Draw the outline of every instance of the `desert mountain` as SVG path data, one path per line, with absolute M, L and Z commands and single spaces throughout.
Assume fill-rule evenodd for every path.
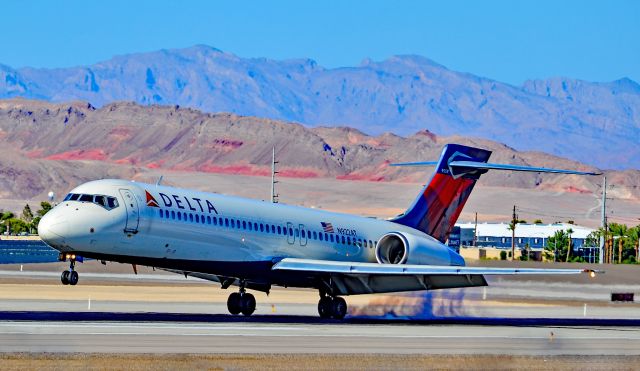
M 276 147 L 280 177 L 346 179 L 350 180 L 426 182 L 432 170 L 389 167 L 392 162 L 437 159 L 444 144 L 454 142 L 494 150 L 491 161 L 518 164 L 588 170 L 596 168 L 570 160 L 539 152 L 520 152 L 503 144 L 483 139 L 457 136 L 441 137 L 427 131 L 421 131 L 406 137 L 387 133 L 372 137 L 355 129 L 343 127 L 323 127 L 311 128 L 295 123 L 224 113 L 214 114 L 177 106 L 142 105 L 128 102 L 111 103 L 97 108 L 86 102 L 61 103 L 57 104 L 32 100 L 15 99 L 0 101 L 0 146 L 3 150 L 0 159 L 0 196 L 5 198 L 26 199 L 41 195 L 50 188 L 67 190 L 81 182 L 98 178 L 117 177 L 132 179 L 150 169 L 255 175 L 270 175 L 271 148 Z M 485 185 L 524 188 L 539 188 L 563 192 L 596 193 L 602 178 L 559 175 L 521 174 L 515 176 L 508 172 L 491 172 L 480 180 Z M 609 178 L 617 185 L 615 196 L 625 198 L 640 197 L 640 171 L 608 171 Z
M 489 139 L 523 150 L 542 151 L 603 168 L 640 168 L 640 145 L 640 85 L 628 79 L 599 83 L 559 78 L 529 81 L 518 87 L 466 73 L 453 71 L 426 58 L 417 56 L 396 56 L 381 62 L 366 60 L 358 67 L 326 69 L 307 59 L 278 61 L 274 60 L 243 58 L 206 46 L 120 56 L 91 66 L 56 69 L 13 68 L 0 65 L 0 98 L 22 97 L 57 102 L 77 100 L 87 101 L 98 108 L 116 101 L 132 101 L 144 105 L 157 104 L 196 108 L 208 112 L 222 112 L 303 123 L 308 126 L 349 126 L 371 135 L 380 135 L 387 131 L 405 137 L 425 129 L 442 136 L 461 135 Z M 291 127 L 293 133 L 303 128 Z

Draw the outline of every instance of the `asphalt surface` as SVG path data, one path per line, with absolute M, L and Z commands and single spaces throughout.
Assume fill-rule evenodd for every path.
M 5 352 L 89 352 L 112 353 L 365 353 L 388 354 L 497 354 L 530 355 L 640 355 L 640 323 L 633 326 L 579 326 L 555 325 L 539 325 L 503 326 L 497 321 L 492 325 L 420 323 L 353 322 L 342 323 L 324 322 L 304 317 L 282 317 L 272 316 L 254 317 L 249 322 L 230 316 L 218 316 L 207 322 L 184 322 L 176 315 L 173 320 L 156 321 L 132 320 L 112 321 L 33 321 L 4 320 L 0 322 L 0 351 Z
M 83 273 L 81 284 L 75 287 L 62 286 L 57 283 L 58 272 L 0 272 L 0 352 L 193 353 L 320 353 L 568 355 L 640 355 L 640 310 L 637 304 L 611 304 L 607 300 L 613 286 L 572 284 L 564 285 L 503 282 L 492 287 L 464 291 L 442 290 L 424 297 L 409 296 L 391 297 L 348 297 L 349 305 L 355 309 L 343 322 L 319 319 L 317 315 L 317 292 L 275 289 L 269 296 L 256 293 L 258 309 L 253 317 L 226 315 L 226 297 L 229 292 L 209 283 L 167 275 Z M 620 287 L 626 290 L 637 291 L 637 285 Z M 402 316 L 407 311 L 414 316 Z

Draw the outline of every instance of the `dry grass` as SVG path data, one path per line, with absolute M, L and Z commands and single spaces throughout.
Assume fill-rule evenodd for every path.
M 16 354 L 0 354 L 0 369 L 5 370 L 137 370 L 280 370 L 284 369 L 295 370 L 303 369 L 308 370 L 423 370 L 427 369 L 446 370 L 472 369 L 477 370 L 627 370 L 637 369 L 640 360 L 639 356 L 539 356 L 461 355 L 368 355 L 300 354 L 247 355 L 227 354 L 188 355 L 152 354 L 130 355 L 89 354 L 18 353 Z

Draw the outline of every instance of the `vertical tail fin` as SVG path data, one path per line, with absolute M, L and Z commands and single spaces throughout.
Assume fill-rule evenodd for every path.
M 478 170 L 470 172 L 461 172 L 449 165 L 454 161 L 464 161 L 480 163 L 486 163 L 491 155 L 491 151 L 454 144 L 449 144 L 444 147 L 432 178 L 418 196 L 410 208 L 402 215 L 391 221 L 420 230 L 428 234 L 442 242 L 446 241 L 480 175 L 488 170 Z M 434 163 L 415 163 L 405 165 L 428 165 Z

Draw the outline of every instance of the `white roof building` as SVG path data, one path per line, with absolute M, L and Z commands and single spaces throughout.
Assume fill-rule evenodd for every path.
M 589 234 L 594 231 L 594 229 L 567 223 L 561 223 L 557 224 L 517 224 L 515 231 L 516 238 L 547 238 L 553 236 L 557 230 L 561 230 L 565 231 L 570 228 L 573 230 L 572 239 L 586 239 Z M 504 237 L 512 237 L 512 231 L 508 229 L 509 224 L 505 223 L 477 223 L 477 236 Z M 473 230 L 476 226 L 475 223 L 456 223 L 462 229 L 469 229 Z

